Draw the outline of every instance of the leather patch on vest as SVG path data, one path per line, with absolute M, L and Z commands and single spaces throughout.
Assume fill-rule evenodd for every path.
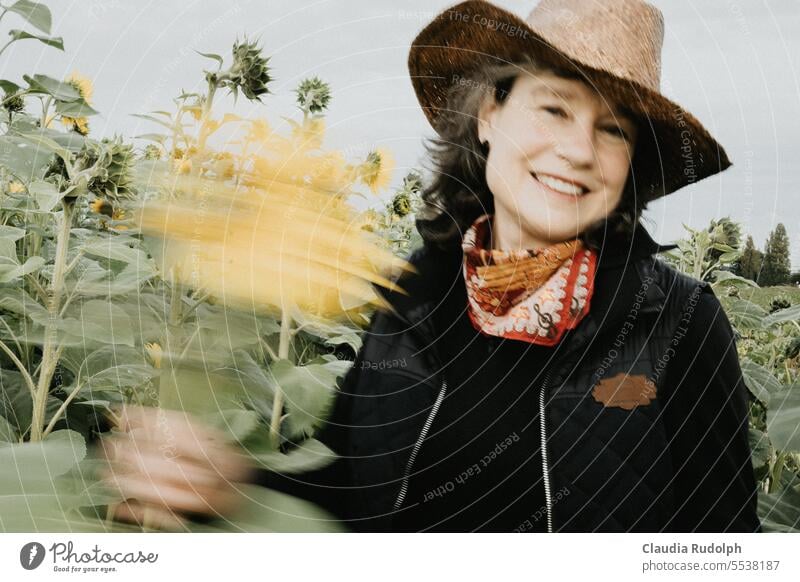
M 654 383 L 644 375 L 629 375 L 622 372 L 613 377 L 604 379 L 597 383 L 593 389 L 592 394 L 595 400 L 601 403 L 606 407 L 617 407 L 630 410 L 637 406 L 649 404 L 656 396 L 656 388 Z

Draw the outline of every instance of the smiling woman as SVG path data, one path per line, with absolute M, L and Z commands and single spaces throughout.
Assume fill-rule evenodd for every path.
M 339 455 L 335 463 L 307 474 L 260 471 L 254 480 L 321 504 L 351 529 L 363 531 L 462 531 L 615 532 L 760 531 L 748 437 L 748 406 L 732 328 L 710 286 L 678 272 L 656 256 L 662 249 L 638 222 L 646 203 L 730 166 L 724 150 L 693 116 L 659 92 L 660 54 L 664 28 L 661 12 L 641 0 L 541 0 L 525 21 L 489 2 L 469 0 L 438 14 L 413 41 L 408 60 L 411 79 L 422 109 L 438 135 L 429 145 L 434 177 L 423 194 L 424 208 L 416 223 L 425 243 L 408 258 L 413 266 L 386 290 L 376 289 L 390 309 L 377 312 L 317 438 Z M 141 469 L 127 485 L 137 503 L 127 509 L 134 517 L 154 503 L 162 512 L 225 514 L 236 499 L 223 484 L 244 471 L 210 433 L 191 448 L 203 471 L 187 471 L 184 483 L 164 500 L 153 441 L 146 433 L 128 448 L 146 453 L 128 464 Z M 170 419 L 164 423 L 180 444 L 195 428 Z M 203 484 L 214 504 L 196 494 Z M 685 173 L 687 141 L 692 173 Z
M 360 531 L 760 531 L 747 435 L 747 399 L 731 327 L 709 285 L 680 273 L 655 257 L 661 248 L 638 222 L 646 203 L 730 166 L 724 150 L 690 114 L 661 95 L 658 89 L 663 22 L 660 11 L 640 0 L 541 0 L 525 21 L 486 1 L 470 0 L 438 14 L 412 42 L 408 63 L 417 98 L 438 135 L 428 145 L 434 177 L 422 195 L 425 205 L 416 222 L 425 244 L 409 258 L 417 270 L 398 281 L 408 294 L 386 293 L 393 312 L 376 314 L 354 367 L 344 381 L 332 416 L 319 437 L 343 458 L 328 469 L 299 479 L 264 475 L 263 482 L 316 500 Z M 363 368 L 359 361 L 378 362 L 392 359 L 406 360 L 404 370 Z M 681 136 L 690 137 L 693 176 L 685 175 Z M 671 355 L 666 371 L 655 367 L 666 352 Z
M 619 205 L 628 176 L 638 128 L 631 120 L 619 117 L 605 101 L 582 81 L 563 78 L 549 72 L 518 75 L 504 103 L 498 103 L 491 94 L 479 109 L 478 138 L 488 149 L 486 180 L 495 202 L 493 248 L 505 249 L 542 247 L 575 237 L 604 219 Z

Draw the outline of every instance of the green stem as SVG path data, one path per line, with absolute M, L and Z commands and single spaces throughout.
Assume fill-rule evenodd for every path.
M 283 409 L 284 396 L 281 387 L 276 384 L 273 402 L 273 406 L 270 429 L 270 434 L 273 446 L 277 451 L 280 445 L 280 426 Z M 291 337 L 290 331 L 292 320 L 285 301 L 282 306 L 282 311 L 280 335 L 278 355 L 279 359 L 288 359 Z
M 13 38 L 7 42 L 1 49 L 0 47 L 0 55 L 13 43 L 19 39 L 13 39 Z
M 45 330 L 45 336 L 37 387 L 34 395 L 31 432 L 31 441 L 36 442 L 42 440 L 43 436 L 42 432 L 46 408 L 46 404 L 50 386 L 60 355 L 60 350 L 56 344 L 61 297 L 63 286 L 73 209 L 71 203 L 63 202 L 62 222 L 57 236 L 55 256 L 48 308 L 49 318 Z
M 32 398 L 35 397 L 36 389 L 32 379 L 27 370 L 11 349 L 0 339 L 0 347 L 9 357 L 18 369 L 23 377 L 24 380 L 29 389 Z
M 52 97 L 48 96 L 43 102 L 42 109 L 42 116 L 40 124 L 41 129 L 45 129 L 47 122 L 47 115 L 49 111 L 52 101 Z
M 183 338 L 181 331 L 183 290 L 180 280 L 180 272 L 177 266 L 169 271 L 170 295 L 169 313 L 165 332 L 160 341 L 163 350 L 158 397 L 160 407 L 168 409 L 177 409 L 181 404 L 180 391 L 178 385 L 178 374 L 176 369 L 179 365 L 179 361 L 172 357 L 178 350 Z
M 217 88 L 217 82 L 209 79 L 208 84 L 208 92 L 204 104 L 198 138 L 198 149 L 201 153 L 204 151 L 206 142 L 208 135 L 207 123 L 211 113 L 212 105 Z
M 51 419 L 43 433 L 42 438 L 46 438 L 53 429 L 56 423 L 64 413 L 67 407 L 78 394 L 83 384 L 77 384 L 76 386 L 64 401 Z
M 770 489 L 769 493 L 774 493 L 778 491 L 781 476 L 785 462 L 785 460 L 787 453 L 783 452 L 779 452 L 775 463 L 773 469 L 772 477 L 770 481 Z

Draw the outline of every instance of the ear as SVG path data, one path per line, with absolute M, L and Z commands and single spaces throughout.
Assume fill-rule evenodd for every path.
M 478 115 L 478 138 L 480 142 L 488 141 L 491 142 L 491 136 L 495 121 L 495 116 L 499 108 L 496 102 L 493 94 L 488 94 L 483 100 L 479 108 Z

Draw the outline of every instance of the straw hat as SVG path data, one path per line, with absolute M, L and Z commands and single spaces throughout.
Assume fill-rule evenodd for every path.
M 632 172 L 639 195 L 654 199 L 724 170 L 732 165 L 724 150 L 695 117 L 660 93 L 661 54 L 664 32 L 663 16 L 658 9 L 640 0 L 541 0 L 524 21 L 512 13 L 483 0 L 467 0 L 441 12 L 417 36 L 411 46 L 408 62 L 411 79 L 419 101 L 431 125 L 441 133 L 448 92 L 451 86 L 482 65 L 515 62 L 523 55 L 530 54 L 541 62 L 578 73 L 604 96 L 625 106 L 641 119 L 639 140 L 649 137 L 643 159 L 637 159 Z

